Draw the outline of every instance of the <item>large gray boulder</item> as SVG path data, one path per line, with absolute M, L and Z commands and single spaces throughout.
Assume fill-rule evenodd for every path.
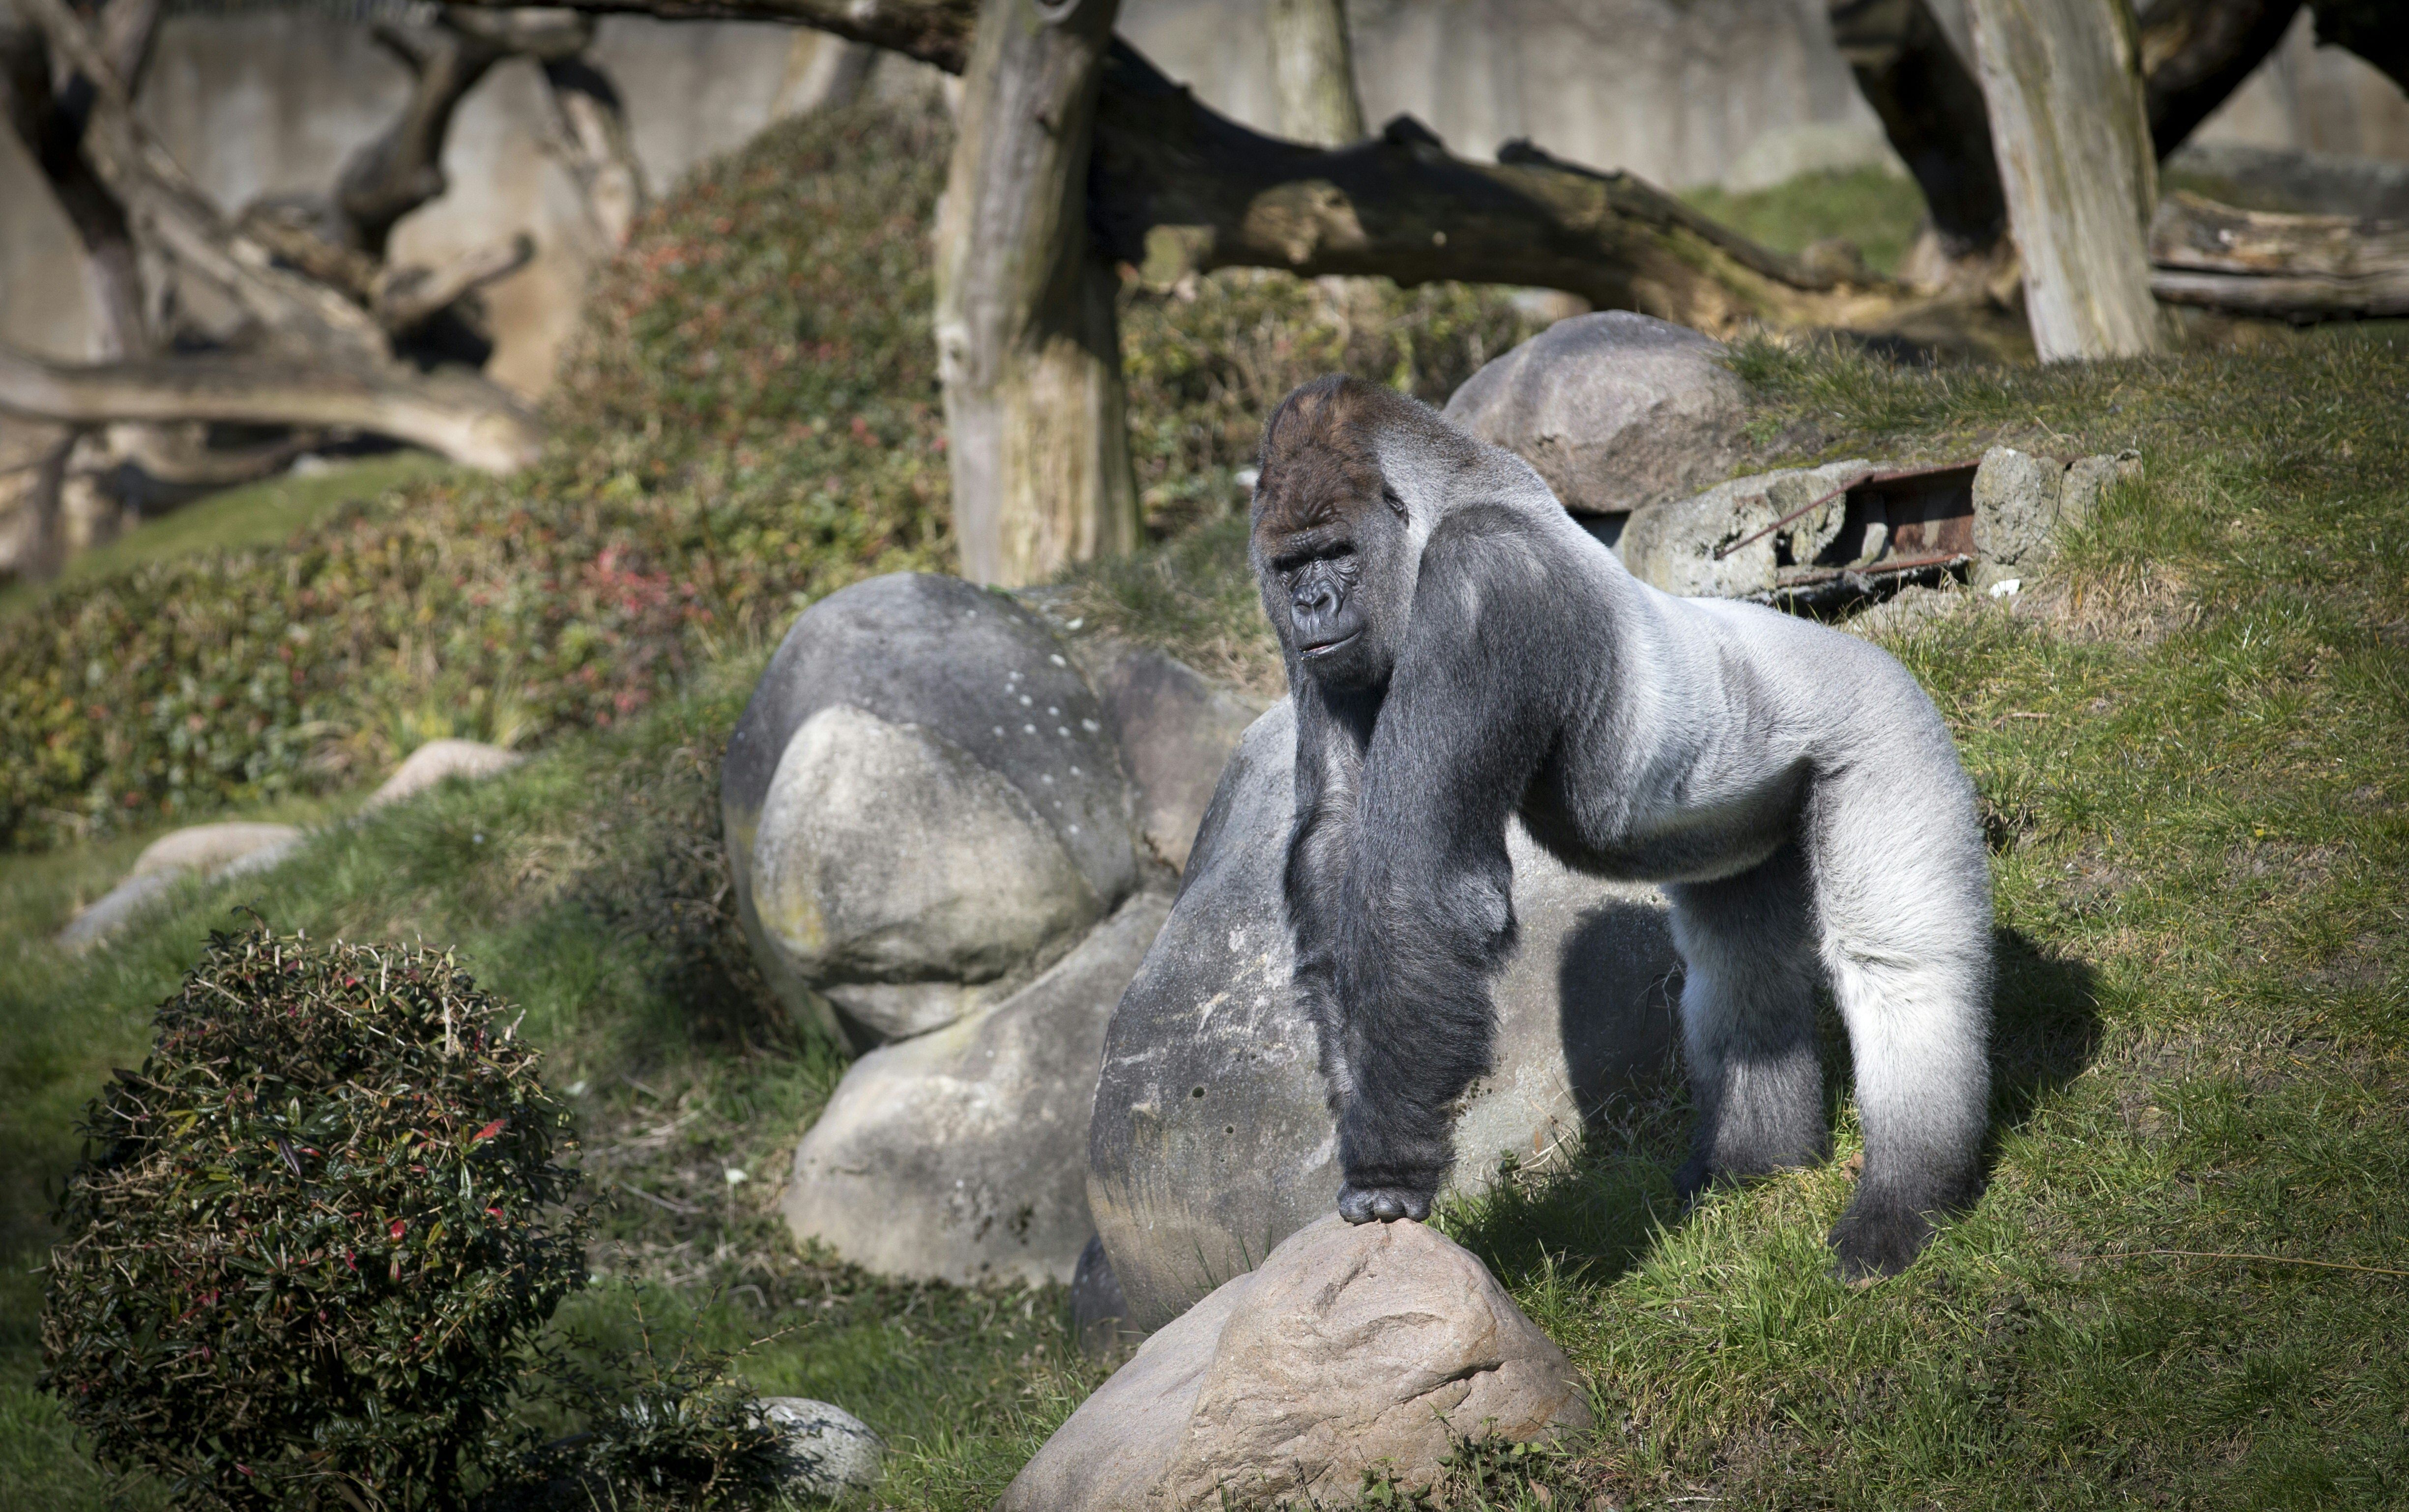
M 1184 664 L 1150 647 L 1116 647 L 1094 667 L 1093 679 L 1110 728 L 1115 732 L 1135 791 L 1139 838 L 1149 853 L 1175 871 L 1185 870 L 1194 834 L 1208 806 L 1221 772 L 1247 727 L 1263 712 L 1261 702 L 1213 684 Z
M 1637 578 L 1675 596 L 1736 598 L 1772 590 L 1776 584 L 1779 548 L 1787 548 L 1792 562 L 1809 562 L 1839 532 L 1844 512 L 1843 501 L 1836 498 L 1786 526 L 1776 526 L 1783 517 L 1852 484 L 1874 469 L 1867 461 L 1848 460 L 1812 468 L 1789 468 L 1727 481 L 1695 496 L 1653 504 L 1632 514 L 1618 545 L 1624 566 Z
M 1747 408 L 1745 384 L 1723 364 L 1724 346 L 1692 329 L 1630 311 L 1608 311 L 1560 321 L 1481 368 L 1458 389 L 1445 408 L 1446 418 L 1528 460 L 1571 512 L 1583 515 L 1616 515 L 1696 493 L 1725 475 L 1740 457 Z
M 820 600 L 790 627 L 733 732 L 723 768 L 722 808 L 742 920 L 772 984 L 798 1012 L 815 1014 L 832 1001 L 856 1042 L 874 1043 L 924 1033 L 1003 1000 L 1068 951 L 1139 884 L 1130 787 L 1097 697 L 1046 626 L 1017 603 L 953 578 L 900 573 L 854 585 Z
M 1005 1490 L 998 1512 L 1161 1512 L 1304 1496 L 1318 1506 L 1351 1497 L 1368 1470 L 1406 1488 L 1431 1486 L 1459 1440 L 1547 1441 L 1591 1425 L 1585 1389 L 1561 1350 L 1525 1317 L 1476 1258 L 1425 1225 L 1409 1222 L 1349 1226 L 1332 1214 L 1284 1240 L 1254 1272 L 1230 1281 L 1155 1334 L 1065 1422 Z
M 1089 1146 L 1089 1203 L 1133 1326 L 1157 1330 L 1227 1280 L 1249 1270 L 1287 1236 L 1333 1209 L 1339 1182 L 1334 1129 L 1317 1066 L 1316 1032 L 1293 997 L 1280 879 L 1293 801 L 1293 716 L 1284 700 L 1248 728 L 1200 831 L 1176 906 L 1115 1012 L 1105 1037 Z M 1521 946 L 1493 987 L 1500 1026 L 1495 1072 L 1474 1089 L 1459 1119 L 1454 1190 L 1475 1189 L 1492 1179 L 1508 1154 L 1522 1166 L 1551 1160 L 1591 1111 L 1633 1076 L 1661 1066 L 1672 1044 L 1669 986 L 1677 966 L 1660 893 L 1572 874 L 1517 828 L 1509 837 Z
M 956 1023 L 868 1052 L 854 1064 L 799 1147 L 781 1205 L 793 1231 L 878 1274 L 966 1284 L 988 1280 L 1068 1281 L 1093 1230 L 1080 1150 L 1090 1121 L 1104 1024 L 1169 910 L 1168 898 L 1151 889 L 1134 895 L 1057 964 L 1015 994 Z

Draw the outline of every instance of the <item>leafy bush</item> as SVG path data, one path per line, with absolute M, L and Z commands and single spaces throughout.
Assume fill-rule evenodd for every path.
M 808 601 L 868 574 L 950 567 L 948 486 L 930 319 L 933 287 L 926 237 L 952 129 L 941 109 L 871 104 L 785 123 L 700 171 L 651 214 L 595 290 L 552 406 L 555 439 L 540 465 L 507 482 L 446 472 L 299 532 L 282 546 L 182 557 L 60 588 L 13 614 L 0 639 L 0 849 L 36 849 L 117 826 L 359 783 L 428 739 L 455 734 L 516 744 L 567 727 L 609 727 L 677 687 L 714 649 L 773 638 Z M 1265 410 L 1293 383 L 1339 367 L 1437 398 L 1529 328 L 1501 291 L 1355 283 L 1335 294 L 1283 275 L 1224 273 L 1168 295 L 1132 294 L 1123 315 L 1133 450 L 1149 514 L 1159 535 L 1228 512 Z
M 45 1379 L 108 1463 L 156 1472 L 181 1496 L 233 1506 L 440 1507 L 460 1505 L 483 1463 L 518 1446 L 502 1410 L 524 1373 L 528 1344 L 584 1276 L 583 1212 L 564 1206 L 575 1175 L 556 1159 L 572 1144 L 569 1113 L 538 1081 L 535 1053 L 450 958 L 422 948 L 327 944 L 260 929 L 213 936 L 203 959 L 157 1014 L 158 1042 L 139 1073 L 123 1071 L 86 1112 L 87 1155 L 65 1190 L 42 1331 Z
M 16 613 L 0 639 L 0 846 L 27 850 L 138 818 L 180 816 L 282 793 L 329 790 L 377 773 L 426 739 L 464 734 L 512 744 L 563 727 L 611 726 L 680 684 L 700 655 L 778 633 L 802 604 L 864 574 L 942 567 L 949 557 L 924 225 L 944 173 L 943 115 L 863 108 L 785 125 L 702 172 L 654 213 L 589 300 L 587 333 L 567 363 L 554 410 L 556 439 L 539 467 L 506 482 L 448 473 L 299 533 L 281 548 L 191 556 L 65 588 Z

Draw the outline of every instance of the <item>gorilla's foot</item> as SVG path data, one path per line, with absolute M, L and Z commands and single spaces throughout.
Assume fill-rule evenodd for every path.
M 1842 1282 L 1854 1284 L 1901 1274 L 1914 1261 L 1936 1231 L 1926 1213 L 1895 1199 L 1869 1201 L 1863 1191 L 1830 1231 L 1829 1242 L 1837 1253 L 1836 1274 Z
M 1361 1188 L 1343 1183 L 1337 1198 L 1337 1211 L 1349 1222 L 1355 1225 L 1374 1221 L 1389 1222 L 1407 1217 L 1419 1222 L 1427 1218 L 1435 1194 L 1427 1190 L 1392 1187 Z

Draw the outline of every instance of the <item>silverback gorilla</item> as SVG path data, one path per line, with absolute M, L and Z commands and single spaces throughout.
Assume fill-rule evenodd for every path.
M 1681 1001 L 1685 1058 L 1702 1119 L 1681 1188 L 1814 1161 L 1827 1153 L 1813 989 L 1827 982 L 1849 1032 L 1866 1156 L 1854 1201 L 1831 1234 L 1844 1278 L 1896 1273 L 1913 1261 L 1941 1215 L 1973 1198 L 1986 1118 L 1991 900 L 1972 792 L 1939 713 L 1904 668 L 1868 642 L 1760 607 L 1670 597 L 1640 583 L 1567 514 L 1529 465 L 1458 431 L 1416 400 L 1352 380 L 1325 377 L 1289 395 L 1267 423 L 1252 516 L 1251 559 L 1286 660 L 1296 716 L 1296 806 L 1284 882 L 1300 997 L 1316 1020 L 1343 1169 L 1338 1211 L 1351 1222 L 1424 1217 L 1452 1158 L 1452 1105 L 1490 1063 L 1493 1028 L 1488 984 L 1515 941 L 1506 830 L 1513 815 L 1566 864 L 1604 877 L 1665 884 L 1685 974 Z

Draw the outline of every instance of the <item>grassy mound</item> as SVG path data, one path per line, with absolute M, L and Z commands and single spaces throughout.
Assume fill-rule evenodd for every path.
M 2409 440 L 2391 421 L 2409 355 L 2376 331 L 2288 339 L 2258 353 L 2035 370 L 1913 371 L 1822 349 L 1750 348 L 1740 366 L 1797 455 L 1955 456 L 1997 438 L 2067 451 L 2140 445 L 2147 471 L 2017 599 L 1960 604 L 1886 640 L 1932 690 L 1973 771 L 1994 838 L 2002 966 L 1991 1187 L 1905 1279 L 1852 1291 L 1832 1281 L 1821 1236 L 1848 1197 L 1845 1160 L 1721 1193 L 1686 1214 L 1668 1196 L 1691 1116 L 1676 1085 L 1649 1086 L 1608 1108 L 1575 1166 L 1442 1215 L 1590 1375 L 1603 1432 L 1565 1458 L 1493 1469 L 1474 1505 L 1665 1505 L 2085 1506 L 2110 1502 L 2220 1507 L 2387 1504 L 2409 1479 L 2402 1424 L 2409 1245 L 2397 1201 L 2409 1163 L 2409 934 L 2399 911 L 2409 825 Z M 325 837 L 272 876 L 182 889 L 176 909 L 100 955 L 71 960 L 43 945 L 62 885 L 125 859 L 110 846 L 11 860 L 0 882 L 0 1504 L 97 1508 L 104 1489 L 34 1377 L 31 1269 L 50 1241 L 43 1188 L 73 1165 L 72 1112 L 115 1064 L 139 1059 L 148 1015 L 238 900 L 318 936 L 450 940 L 483 986 L 516 1001 L 577 1114 L 594 1190 L 611 1199 L 590 1262 L 604 1283 L 562 1309 L 596 1357 L 642 1345 L 631 1302 L 721 1347 L 769 1338 L 738 1363 L 755 1389 L 839 1401 L 894 1446 L 885 1505 L 983 1507 L 1098 1378 L 1071 1350 L 1060 1295 L 887 1285 L 790 1246 L 771 1201 L 778 1172 L 844 1068 L 829 1046 L 781 1038 L 728 924 L 712 795 L 718 748 L 760 663 L 748 652 L 708 665 L 688 690 L 482 786 L 441 791 Z M 1201 661 L 1216 643 L 1245 660 L 1242 538 L 1225 523 L 1073 582 L 1101 621 L 1179 593 L 1157 636 Z M 1839 1156 L 1855 1145 L 1843 1075 L 1831 1082 Z
M 520 744 L 571 727 L 606 728 L 684 684 L 702 658 L 774 637 L 808 601 L 859 577 L 901 569 L 950 569 L 948 491 L 930 311 L 933 290 L 925 238 L 951 132 L 945 117 L 872 105 L 789 122 L 700 171 L 649 218 L 597 290 L 552 407 L 557 438 L 538 468 L 507 482 L 441 471 L 267 544 L 164 558 L 129 540 L 115 572 L 84 571 L 43 596 L 20 595 L 0 649 L 0 849 L 27 850 L 241 803 L 357 785 L 426 740 L 452 734 Z M 1340 366 L 1439 396 L 1528 330 L 1502 294 L 1440 287 L 1403 294 L 1384 285 L 1342 300 L 1286 279 L 1226 275 L 1172 295 L 1131 295 L 1127 318 L 1134 445 L 1148 507 L 1161 530 L 1228 513 L 1267 402 L 1304 379 Z

